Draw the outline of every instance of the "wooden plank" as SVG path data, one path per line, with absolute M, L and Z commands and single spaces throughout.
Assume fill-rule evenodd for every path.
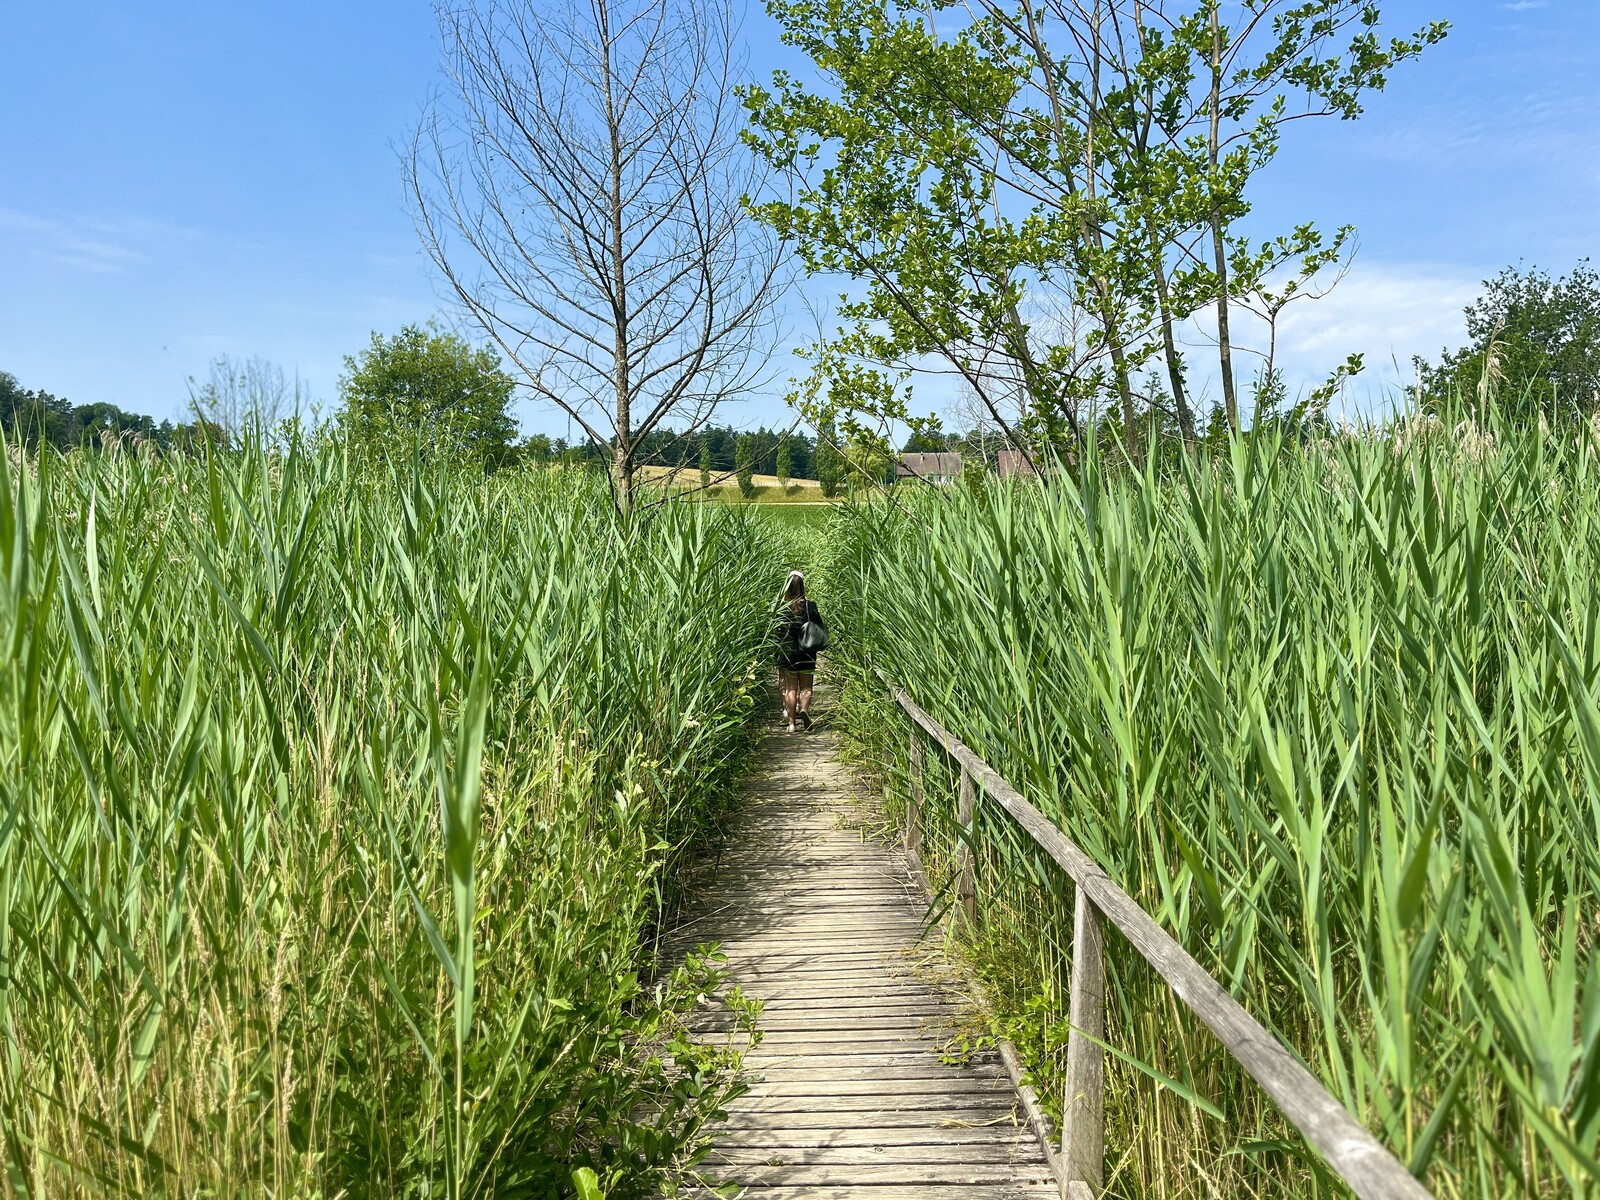
M 771 1096 L 881 1096 L 910 1103 L 915 1096 L 951 1096 L 969 1101 L 978 1095 L 1003 1100 L 1010 1110 L 1015 1094 L 1008 1078 L 951 1078 L 936 1069 L 921 1075 L 889 1075 L 882 1071 L 865 1078 L 839 1078 L 831 1072 L 770 1072 L 760 1065 L 746 1095 L 752 1102 Z
M 898 1184 L 964 1184 L 1042 1183 L 1054 1187 L 1054 1180 L 1042 1166 L 1030 1169 L 1021 1164 L 1008 1163 L 905 1164 L 803 1165 L 748 1168 L 734 1177 L 748 1186 L 759 1182 L 765 1186 Z
M 935 1127 L 882 1129 L 872 1128 L 823 1128 L 801 1125 L 770 1125 L 755 1129 L 745 1128 L 719 1135 L 716 1149 L 723 1153 L 751 1147 L 794 1148 L 895 1146 L 902 1147 L 930 1145 L 949 1146 L 1024 1145 L 1033 1137 L 1030 1130 L 1018 1127 L 999 1129 L 984 1126 L 959 1128 Z
M 1076 897 L 1069 1000 L 1069 1025 L 1062 1150 L 1066 1183 L 1084 1182 L 1097 1192 L 1103 1187 L 1104 1146 L 1103 1141 L 1104 1072 L 1102 1043 L 1104 1038 L 1104 960 L 1100 918 L 1084 889 L 1079 886 Z
M 814 1108 L 772 1106 L 762 1110 L 741 1110 L 737 1126 L 730 1126 L 718 1134 L 718 1141 L 784 1136 L 785 1131 L 824 1130 L 836 1136 L 846 1133 L 868 1133 L 878 1137 L 891 1130 L 894 1137 L 916 1138 L 925 1134 L 936 1137 L 977 1131 L 980 1135 L 1007 1138 L 1023 1135 L 1025 1127 L 1014 1111 L 997 1114 L 993 1105 L 935 1107 L 921 1104 L 892 1110 L 859 1105 L 845 1110 L 828 1105 Z M 840 1119 L 841 1110 L 849 1114 L 848 1124 Z
M 883 677 L 901 708 L 954 758 L 1072 879 L 1216 1037 L 1333 1169 L 1364 1200 L 1434 1200 L 1425 1187 L 1327 1091 L 1320 1081 L 1085 853 L 985 762 L 912 701 L 903 690 Z
M 749 1123 L 817 1117 L 836 1126 L 856 1120 L 856 1114 L 897 1114 L 908 1122 L 940 1122 L 947 1119 L 955 1125 L 985 1125 L 1000 1131 L 1022 1122 L 1021 1109 L 1004 1094 L 994 1090 L 981 1094 L 902 1091 L 853 1094 L 846 1091 L 799 1094 L 783 1087 L 757 1094 L 746 1093 L 727 1107 L 733 1120 L 724 1128 L 734 1134 Z
M 977 1131 L 980 1137 L 959 1144 L 949 1141 L 908 1145 L 898 1143 L 852 1144 L 727 1146 L 719 1144 L 706 1159 L 716 1165 L 747 1164 L 766 1166 L 877 1166 L 895 1164 L 932 1168 L 955 1166 L 959 1168 L 1026 1162 L 1033 1156 L 1034 1142 L 1024 1139 L 1003 1140 L 985 1135 L 990 1131 Z
M 976 921 L 975 858 L 972 841 L 975 834 L 976 790 L 973 775 L 965 769 L 961 771 L 956 818 L 959 841 L 956 852 L 957 885 L 956 890 L 957 907 L 971 927 Z
M 742 1195 L 754 1200 L 1059 1200 L 1054 1184 L 969 1185 L 928 1183 L 913 1186 L 885 1185 L 764 1185 L 750 1184 Z M 707 1200 L 712 1200 L 712 1193 L 703 1193 Z
M 821 802 L 794 803 L 759 783 L 716 868 L 709 872 L 698 909 L 673 933 L 675 948 L 717 943 L 727 982 L 762 1002 L 762 1041 L 745 1055 L 751 1089 L 731 1103 L 705 1170 L 752 1185 L 749 1195 L 868 1195 L 891 1200 L 898 1196 L 1043 1196 L 1036 1183 L 1049 1177 L 1044 1154 L 1019 1116 L 1017 1094 L 993 1054 L 976 1056 L 968 1067 L 945 1063 L 937 1052 L 963 1011 L 958 987 L 938 945 L 928 941 L 924 909 L 903 859 L 834 820 L 848 776 L 816 770 L 830 762 L 831 743 L 816 737 L 781 743 L 783 778 L 817 780 Z M 736 1036 L 732 1014 L 709 1001 L 691 1022 L 702 1037 Z

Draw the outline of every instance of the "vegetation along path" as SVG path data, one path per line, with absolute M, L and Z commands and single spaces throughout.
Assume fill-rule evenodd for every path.
M 718 942 L 727 955 L 729 982 L 764 1003 L 761 1043 L 746 1057 L 755 1084 L 730 1107 L 729 1119 L 716 1135 L 709 1170 L 744 1185 L 746 1198 L 860 1200 L 1053 1197 L 1058 1194 L 1041 1146 L 1024 1118 L 1016 1089 L 992 1050 L 957 1064 L 946 1053 L 963 1005 L 937 955 L 922 939 L 924 906 L 901 855 L 861 835 L 861 818 L 872 814 L 838 756 L 832 734 L 773 734 L 748 801 L 683 936 L 691 943 Z

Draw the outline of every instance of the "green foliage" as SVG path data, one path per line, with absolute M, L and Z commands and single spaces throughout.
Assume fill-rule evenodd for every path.
M 374 332 L 367 350 L 345 359 L 346 374 L 339 383 L 343 405 L 339 423 L 350 444 L 363 452 L 379 455 L 416 446 L 491 468 L 503 465 L 510 459 L 515 424 L 508 411 L 515 383 L 501 368 L 499 357 L 489 348 L 475 349 L 455 334 L 411 325 L 389 338 Z
M 816 475 L 823 497 L 833 499 L 837 494 L 843 471 L 843 460 L 838 448 L 838 436 L 834 423 L 829 419 L 820 424 L 816 454 Z
M 1327 239 L 1309 222 L 1259 242 L 1242 233 L 1253 175 L 1273 159 L 1288 123 L 1316 114 L 1356 118 L 1367 93 L 1383 89 L 1390 71 L 1445 36 L 1446 25 L 1433 22 L 1408 38 L 1379 38 L 1380 7 L 1369 0 L 1253 0 L 1226 25 L 1218 0 L 1166 5 L 1142 3 L 1013 5 L 999 0 L 925 5 L 893 0 L 767 0 L 786 44 L 806 56 L 823 86 L 782 70 L 746 93 L 752 146 L 794 182 L 790 198 L 760 204 L 756 213 L 794 246 L 807 273 L 848 276 L 860 285 L 838 308 L 839 334 L 810 348 L 813 372 L 794 398 L 814 423 L 838 412 L 873 421 L 908 417 L 907 380 L 928 357 L 961 378 L 1016 444 L 1074 439 L 1108 394 L 1118 397 L 1125 429 L 1137 419 L 1133 379 L 1159 350 L 1149 331 L 1172 328 L 1206 304 L 1247 297 L 1274 316 L 1302 293 L 1304 281 L 1341 256 L 1349 230 Z M 1081 315 L 1082 320 L 1032 323 L 1022 315 L 1042 308 Z M 1020 387 L 1028 409 L 1016 429 L 1001 414 Z M 1175 394 L 1181 397 L 1184 365 L 1175 347 L 1167 351 Z M 1186 437 L 1193 421 L 1180 398 L 1177 412 Z
M 932 423 L 919 422 L 908 436 L 901 448 L 903 453 L 935 452 L 950 451 L 952 439 L 944 434 L 935 419 Z
M 440 459 L 360 469 L 335 447 L 190 458 L 44 454 L 0 467 L 0 629 L 9 649 L 0 713 L 0 1171 L 19 1195 L 567 1196 L 576 1171 L 613 1198 L 656 1194 L 696 1160 L 706 1124 L 736 1090 L 737 1043 L 694 1036 L 684 1015 L 718 983 L 717 963 L 703 954 L 652 979 L 654 940 L 690 842 L 714 822 L 747 753 L 772 580 L 782 576 L 758 522 L 732 507 L 666 504 L 645 524 L 623 525 L 599 480 L 560 469 L 484 474 Z
M 775 474 L 786 487 L 793 475 L 793 454 L 791 443 L 787 438 L 780 443 L 775 464 Z
M 24 389 L 14 375 L 0 370 L 0 431 L 8 442 L 32 451 L 45 444 L 60 450 L 75 449 L 100 450 L 112 447 L 135 448 L 144 444 L 163 451 L 197 449 L 209 443 L 220 444 L 226 440 L 226 433 L 201 419 L 191 423 L 158 422 L 148 416 L 123 410 L 114 404 L 100 402 L 78 405 L 42 390 Z
M 852 436 L 845 449 L 845 457 L 852 485 L 859 484 L 866 486 L 891 482 L 894 457 L 892 446 L 881 436 L 864 430 Z
M 758 474 L 778 474 L 778 454 L 784 446 L 788 446 L 791 465 L 789 479 L 814 479 L 814 447 L 812 439 L 802 432 L 763 427 L 742 431 L 729 426 L 706 425 L 690 431 L 657 430 L 641 437 L 636 461 L 640 466 L 648 465 L 695 469 L 702 465 L 712 473 L 734 473 L 738 460 L 736 446 L 741 432 L 750 433 L 753 470 Z M 585 448 L 598 458 L 602 452 L 598 446 Z
M 754 495 L 754 439 L 750 433 L 739 434 L 736 445 L 736 473 L 740 493 L 747 500 Z
M 1493 408 L 1518 422 L 1535 422 L 1541 413 L 1551 417 L 1600 412 L 1600 275 L 1585 259 L 1567 276 L 1557 279 L 1534 267 L 1524 271 L 1509 267 L 1484 284 L 1486 292 L 1465 310 L 1469 345 L 1446 353 L 1436 367 L 1417 359 L 1424 408 L 1433 412 L 1455 411 L 1459 399 Z
M 1074 476 L 904 499 L 907 506 L 844 507 L 833 514 L 819 586 L 829 590 L 856 753 L 903 800 L 909 733 L 868 668 L 881 667 L 1027 795 L 1301 1057 L 1334 1094 L 1442 1197 L 1595 1196 L 1600 1138 L 1600 776 L 1600 438 L 1586 426 L 1549 436 L 1505 420 L 1481 429 L 1421 417 L 1381 434 L 1301 441 L 1278 430 L 1224 441 L 1216 455 L 1181 455 L 1156 473 L 1105 472 L 1092 445 Z M 1109 1197 L 1346 1196 L 1260 1092 L 1113 933 L 1108 935 Z M 981 923 L 967 944 L 1050 1104 L 1062 1096 L 1073 890 L 994 806 L 981 805 L 975 833 Z M 923 852 L 934 886 L 946 886 L 955 859 L 954 774 L 932 753 Z

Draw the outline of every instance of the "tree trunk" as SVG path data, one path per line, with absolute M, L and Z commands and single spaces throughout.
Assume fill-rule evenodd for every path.
M 1120 340 L 1115 340 L 1118 324 L 1114 315 L 1108 314 L 1105 319 L 1108 335 L 1112 335 L 1111 352 L 1121 408 L 1127 454 L 1131 460 L 1137 458 L 1140 445 L 1140 431 L 1138 425 L 1138 415 L 1135 408 L 1128 365 Z
M 625 514 L 630 511 L 633 497 L 633 468 L 632 455 L 629 447 L 619 444 L 614 448 L 612 468 L 615 502 L 619 511 Z
M 1181 434 L 1188 441 L 1194 441 L 1195 431 L 1193 415 L 1189 407 L 1180 359 L 1176 345 L 1169 287 L 1160 245 L 1153 224 L 1150 229 L 1152 265 L 1157 296 L 1164 353 L 1168 369 L 1169 380 Z
M 605 105 L 611 153 L 609 208 L 613 290 L 615 401 L 613 475 L 615 502 L 620 513 L 627 514 L 631 509 L 633 486 L 633 456 L 632 431 L 627 257 L 625 253 L 625 231 L 627 216 L 623 194 L 623 161 L 621 121 L 613 91 L 610 42 L 609 7 L 606 0 L 596 0 L 595 9 L 603 42 L 602 61 L 604 75 Z
M 1229 278 L 1222 210 L 1218 195 L 1220 155 L 1220 99 L 1222 80 L 1222 44 L 1219 12 L 1220 0 L 1211 0 L 1210 21 L 1212 37 L 1212 77 L 1209 108 L 1210 121 L 1208 142 L 1211 197 L 1210 223 L 1217 282 L 1217 314 L 1219 359 L 1226 416 L 1231 430 L 1237 432 L 1239 428 L 1238 406 L 1232 359 L 1229 302 Z

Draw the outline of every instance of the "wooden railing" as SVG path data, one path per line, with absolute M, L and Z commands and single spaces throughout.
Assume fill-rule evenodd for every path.
M 971 848 L 979 787 L 1075 882 L 1075 903 L 1069 1000 L 1069 1031 L 1061 1145 L 1063 1194 L 1071 1200 L 1090 1200 L 1103 1186 L 1104 922 L 1109 921 L 1204 1024 L 1361 1200 L 1432 1200 L 1431 1195 L 1389 1150 L 1367 1131 L 1301 1062 L 1086 854 L 1011 785 L 879 671 L 899 707 L 961 767 L 956 819 L 964 832 L 956 854 L 955 902 L 970 921 L 976 914 L 975 860 Z M 913 732 L 910 755 L 911 787 L 906 833 L 907 854 L 920 864 L 922 852 L 919 818 L 924 801 L 922 743 Z

